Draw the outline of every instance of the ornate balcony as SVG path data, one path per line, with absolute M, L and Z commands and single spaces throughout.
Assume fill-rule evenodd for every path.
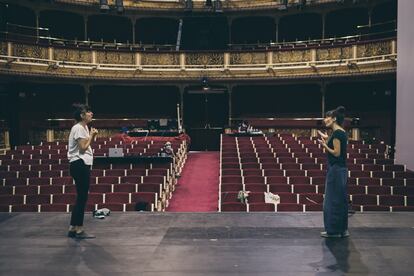
M 50 78 L 103 79 L 113 80 L 148 81 L 176 81 L 199 80 L 202 75 L 217 81 L 254 79 L 267 80 L 306 78 L 325 78 L 356 75 L 368 75 L 396 72 L 396 38 L 391 38 L 368 41 L 335 42 L 327 40 L 320 41 L 319 43 L 273 44 L 261 50 L 230 50 L 223 52 L 216 52 L 149 51 L 145 51 L 141 48 L 137 49 L 134 45 L 122 48 L 122 44 L 96 45 L 91 42 L 83 47 L 81 43 L 71 45 L 62 43 L 61 45 L 48 37 L 48 43 L 40 43 L 36 44 L 20 42 L 0 42 L 0 71 L 2 75 L 21 76 L 42 76 Z

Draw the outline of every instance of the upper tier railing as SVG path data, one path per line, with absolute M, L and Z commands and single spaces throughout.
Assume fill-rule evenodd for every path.
M 344 1 L 332 0 L 314 0 L 310 1 L 292 0 L 212 0 L 210 5 L 206 0 L 127 0 L 123 0 L 123 8 L 134 10 L 142 9 L 155 10 L 201 11 L 212 12 L 222 12 L 238 10 L 270 9 L 275 9 L 284 10 L 293 7 L 305 7 L 316 6 L 324 4 L 337 4 Z M 54 0 L 54 3 L 87 6 L 95 6 L 99 7 L 100 3 L 99 0 Z M 117 8 L 115 0 L 108 0 L 108 8 Z
M 18 42 L 33 43 L 45 46 L 61 46 L 78 48 L 135 51 L 176 51 L 176 45 L 162 44 L 128 43 L 130 42 L 122 43 L 116 41 L 112 42 L 103 41 L 79 40 L 73 40 L 51 37 L 48 28 L 37 28 L 7 23 L 6 31 L 0 33 L 0 38 L 6 41 Z M 363 33 L 366 26 L 358 26 L 362 33 L 355 35 L 335 37 L 320 39 L 316 39 L 276 42 L 241 44 L 228 44 L 226 49 L 218 51 L 232 50 L 241 51 L 264 50 L 297 49 L 321 47 L 334 46 L 352 44 L 365 41 L 396 37 L 398 31 L 395 27 L 396 21 L 391 21 L 376 25 L 383 26 L 386 24 L 392 24 L 391 29 L 374 32 Z M 195 52 L 206 52 L 215 50 L 198 50 Z

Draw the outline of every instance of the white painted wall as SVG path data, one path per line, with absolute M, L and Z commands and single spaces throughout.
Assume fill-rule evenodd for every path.
M 408 169 L 414 170 L 414 0 L 398 0 L 398 16 L 397 53 L 397 96 L 396 119 L 396 151 L 395 156 L 397 164 L 406 164 Z

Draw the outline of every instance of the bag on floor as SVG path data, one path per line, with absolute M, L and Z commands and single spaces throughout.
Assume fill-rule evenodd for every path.
M 280 196 L 272 193 L 270 192 L 264 192 L 265 199 L 265 203 L 271 203 L 277 205 L 275 204 L 280 204 Z
M 103 219 L 107 216 L 109 216 L 111 211 L 107 208 L 101 208 L 103 209 L 98 209 L 93 211 L 93 216 L 94 218 Z
M 242 191 L 241 189 L 238 193 L 237 199 L 243 204 L 246 204 L 248 199 L 249 193 L 251 192 L 247 191 Z
M 136 202 L 135 206 L 135 210 L 138 211 L 148 211 L 149 204 L 147 203 L 149 202 L 139 201 L 137 202 Z

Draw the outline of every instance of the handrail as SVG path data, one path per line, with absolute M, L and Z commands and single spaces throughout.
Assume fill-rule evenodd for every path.
M 17 27 L 25 29 L 39 30 L 43 30 L 47 31 L 51 30 L 49 28 L 41 27 L 37 27 L 22 25 L 11 23 L 7 22 L 6 25 L 8 26 Z
M 388 21 L 377 23 L 372 24 L 360 25 L 357 26 L 357 29 L 364 28 L 368 28 L 376 26 L 383 26 L 387 25 L 391 23 L 397 23 L 397 20 L 391 20 L 389 21 Z
M 36 36 L 24 34 L 18 34 L 9 32 L 0 32 L 1 35 L 10 36 L 16 36 L 16 38 L 33 40 L 39 43 L 43 40 L 53 44 L 59 42 L 66 44 L 80 46 L 97 47 L 102 47 L 103 49 L 110 48 L 128 48 L 132 51 L 132 48 L 147 49 L 145 48 L 158 49 L 169 49 L 169 52 L 181 52 L 175 50 L 175 45 L 144 44 L 120 43 L 109 43 L 101 41 L 91 41 L 62 39 L 48 36 Z M 329 38 L 298 41 L 282 42 L 274 42 L 254 44 L 228 44 L 229 49 L 233 49 L 238 47 L 247 48 L 254 48 L 258 49 L 263 48 L 277 48 L 292 46 L 290 47 L 300 46 L 309 47 L 307 46 L 318 44 L 323 46 L 330 43 L 334 43 L 338 41 L 345 41 L 345 43 L 351 42 L 360 41 L 366 38 L 378 37 L 388 35 L 392 37 L 396 35 L 397 29 L 392 30 L 358 35 L 337 37 Z M 200 50 L 197 52 L 218 51 L 216 50 Z
M 309 44 L 324 44 L 327 42 L 333 42 L 342 40 L 357 41 L 361 40 L 361 38 L 376 36 L 384 35 L 386 34 L 395 35 L 397 31 L 397 29 L 387 31 L 364 34 L 348 36 L 345 36 L 329 38 L 322 39 L 304 40 L 300 41 L 280 42 L 270 42 L 269 44 L 265 43 L 261 44 L 262 43 L 256 44 L 228 44 L 229 46 L 234 47 L 238 46 L 247 47 L 257 46 L 262 47 L 274 47 L 288 45 L 295 45 L 304 44 L 305 46 Z

